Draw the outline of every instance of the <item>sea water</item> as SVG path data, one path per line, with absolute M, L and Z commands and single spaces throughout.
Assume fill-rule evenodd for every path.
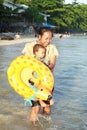
M 56 45 L 59 52 L 59 56 L 57 59 L 56 65 L 54 71 L 55 83 L 55 87 L 53 95 L 55 102 L 55 103 L 51 108 L 52 111 L 50 116 L 45 116 L 40 113 L 39 116 L 38 125 L 37 127 L 30 125 L 29 120 L 29 113 L 31 109 L 31 108 L 29 104 L 25 107 L 23 98 L 15 92 L 9 84 L 7 77 L 7 71 L 8 67 L 13 59 L 18 56 L 21 55 L 21 52 L 24 47 L 25 43 L 18 44 L 5 46 L 0 46 L 0 130 L 33 130 L 83 130 L 87 130 L 87 36 L 72 36 L 68 38 L 63 38 L 61 39 L 57 37 L 54 37 L 53 42 L 54 45 Z

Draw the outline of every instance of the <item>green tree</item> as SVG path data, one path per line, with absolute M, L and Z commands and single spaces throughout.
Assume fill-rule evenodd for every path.
M 32 1 L 30 0 L 10 0 L 10 1 L 15 3 L 18 4 L 27 4 L 28 6 L 29 1 Z
M 22 14 L 22 15 L 26 20 L 26 21 L 30 22 L 34 24 L 35 23 L 40 23 L 44 20 L 43 19 L 41 15 L 39 15 L 39 12 L 37 8 L 29 7 L 29 8 L 25 10 Z
M 3 4 L 5 0 L 0 0 L 0 5 L 2 5 Z
M 80 6 L 79 17 L 78 21 L 79 25 L 79 29 L 83 31 L 87 31 L 87 5 L 83 4 Z
M 54 24 L 56 26 L 58 26 L 59 31 L 63 31 L 61 32 L 68 31 L 77 31 L 75 30 L 82 31 L 87 31 L 87 5 L 85 4 L 81 4 L 76 1 L 78 0 L 73 0 L 72 4 L 68 4 L 66 5 L 64 4 L 65 0 L 52 0 L 54 1 L 50 0 L 9 0 L 15 3 L 21 4 L 25 4 L 29 6 L 30 7 L 26 10 L 25 11 L 22 16 L 28 21 L 34 23 L 40 23 L 45 22 L 44 18 L 43 16 L 39 14 L 39 12 L 50 15 L 51 16 L 47 18 L 49 19 L 47 19 L 49 23 Z M 0 12 L 4 12 L 1 14 L 5 13 L 8 14 L 13 13 L 17 13 L 17 9 L 13 12 L 8 9 L 7 8 L 8 11 L 5 10 L 7 9 L 2 8 L 0 8 Z M 1 15 L 0 16 L 0 20 L 4 19 L 7 20 L 7 19 L 3 17 L 3 19 Z M 1 6 L 4 0 L 2 0 L 1 1 L 0 0 Z
M 51 16 L 48 18 L 48 22 L 50 22 L 57 25 L 61 23 L 59 19 L 58 21 L 58 16 L 60 18 L 61 17 L 61 13 L 64 12 L 63 6 L 64 4 L 64 0 L 53 0 L 55 1 L 49 0 L 39 0 L 41 1 L 37 0 L 33 0 L 35 1 L 31 0 L 31 2 L 29 2 L 30 6 L 32 6 L 36 8 L 38 8 L 39 11 L 46 14 L 49 14 Z

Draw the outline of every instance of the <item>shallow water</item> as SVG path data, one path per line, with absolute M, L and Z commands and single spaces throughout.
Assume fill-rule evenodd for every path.
M 23 99 L 11 88 L 8 82 L 6 72 L 9 65 L 14 58 L 20 55 L 21 55 L 21 51 L 24 47 L 25 43 L 6 46 L 0 46 L 0 130 L 20 130 L 18 129 L 25 130 L 76 130 L 87 130 L 87 37 L 85 36 L 81 36 L 75 37 L 77 36 L 71 36 L 73 37 L 60 39 L 55 37 L 53 40 L 53 42 L 57 47 L 59 51 L 60 54 L 58 59 L 57 60 L 56 66 L 54 71 L 55 81 L 54 97 L 55 103 L 52 107 L 52 112 L 50 116 L 43 116 L 40 112 L 39 117 L 39 123 L 37 127 L 31 126 L 29 123 L 29 115 L 30 107 L 28 104 L 25 108 L 24 103 Z

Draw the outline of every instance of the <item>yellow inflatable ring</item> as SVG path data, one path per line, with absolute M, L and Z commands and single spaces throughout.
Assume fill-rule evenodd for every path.
M 30 99 L 32 99 L 32 96 L 34 100 L 40 99 L 43 100 L 47 100 L 49 95 L 51 95 L 52 90 L 54 85 L 54 78 L 52 73 L 49 68 L 40 61 L 35 58 L 27 56 L 25 56 L 21 55 L 23 56 L 18 56 L 18 57 L 14 59 L 8 68 L 7 72 L 8 78 L 8 80 L 10 84 L 13 88 L 19 95 L 23 96 L 25 100 Z M 33 81 L 33 86 L 32 84 Z

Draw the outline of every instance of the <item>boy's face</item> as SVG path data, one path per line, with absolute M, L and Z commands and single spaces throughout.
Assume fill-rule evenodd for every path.
M 36 56 L 40 58 L 44 58 L 45 56 L 45 49 L 43 48 L 39 48 L 37 52 L 36 51 Z

